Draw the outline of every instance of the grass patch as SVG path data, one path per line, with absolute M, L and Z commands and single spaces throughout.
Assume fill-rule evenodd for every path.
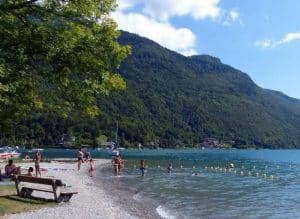
M 53 201 L 45 200 L 46 199 L 30 198 L 23 198 L 16 195 L 16 190 L 14 185 L 9 185 L 5 186 L 0 186 L 0 216 L 11 214 L 19 213 L 29 211 L 35 210 L 46 207 L 52 207 L 57 205 L 58 204 Z

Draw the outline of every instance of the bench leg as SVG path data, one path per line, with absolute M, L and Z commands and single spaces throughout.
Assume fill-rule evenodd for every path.
M 64 199 L 64 195 L 59 195 L 59 196 L 55 201 L 58 203 L 62 202 Z
M 19 196 L 24 197 L 25 195 L 26 189 L 24 188 L 22 188 L 19 194 Z
M 20 196 L 23 197 L 30 197 L 33 191 L 32 189 L 24 188 L 22 188 L 20 192 Z
M 27 189 L 26 193 L 26 197 L 30 197 L 32 194 L 33 190 L 31 189 Z
M 67 202 L 71 199 L 72 195 L 73 194 L 68 194 L 70 195 L 65 195 L 64 200 L 62 201 Z

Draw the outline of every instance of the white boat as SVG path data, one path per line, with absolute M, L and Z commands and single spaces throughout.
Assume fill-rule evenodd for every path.
M 4 146 L 6 147 L 1 147 L 0 150 L 0 159 L 3 159 L 16 158 L 20 157 L 21 153 L 18 152 L 12 148 L 8 146 Z
M 43 148 L 33 148 L 27 152 L 38 152 L 39 151 L 40 152 L 44 150 Z
M 125 150 L 125 148 L 123 147 L 118 147 L 118 150 Z
M 120 153 L 119 152 L 118 150 L 111 150 L 110 152 L 109 150 L 109 155 L 111 156 L 115 156 Z

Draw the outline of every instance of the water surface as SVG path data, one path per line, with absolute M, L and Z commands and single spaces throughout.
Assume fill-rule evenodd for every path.
M 162 216 L 169 218 L 300 218 L 300 150 L 189 150 L 125 150 L 121 152 L 125 164 L 121 177 L 112 177 L 111 170 L 105 172 L 104 179 L 108 183 L 130 193 L 135 201 L 143 203 L 150 203 L 151 207 L 155 206 L 155 210 Z M 76 157 L 76 150 L 65 151 L 45 150 L 42 156 L 55 157 Z M 91 151 L 94 158 L 110 158 L 107 151 Z M 147 171 L 144 177 L 141 177 L 139 169 L 139 161 L 144 158 Z M 166 171 L 169 162 L 173 164 L 174 169 L 171 174 Z M 228 163 L 233 163 L 236 168 L 229 170 L 224 168 Z

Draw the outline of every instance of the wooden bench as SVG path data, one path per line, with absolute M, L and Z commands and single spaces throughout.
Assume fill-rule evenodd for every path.
M 18 197 L 19 196 L 26 197 L 30 197 L 32 193 L 34 190 L 39 191 L 51 193 L 54 193 L 54 200 L 57 202 L 63 202 L 61 201 L 67 202 L 70 200 L 73 194 L 77 194 L 77 192 L 73 192 L 65 189 L 66 184 L 63 184 L 61 180 L 57 179 L 46 178 L 30 177 L 32 176 L 17 175 L 15 178 L 15 183 Z M 22 186 L 23 182 L 27 183 L 29 185 L 23 185 Z M 48 187 L 45 187 L 44 185 L 48 185 Z M 37 187 L 37 185 L 40 185 L 40 187 Z M 41 185 L 42 185 L 44 186 L 42 188 Z

